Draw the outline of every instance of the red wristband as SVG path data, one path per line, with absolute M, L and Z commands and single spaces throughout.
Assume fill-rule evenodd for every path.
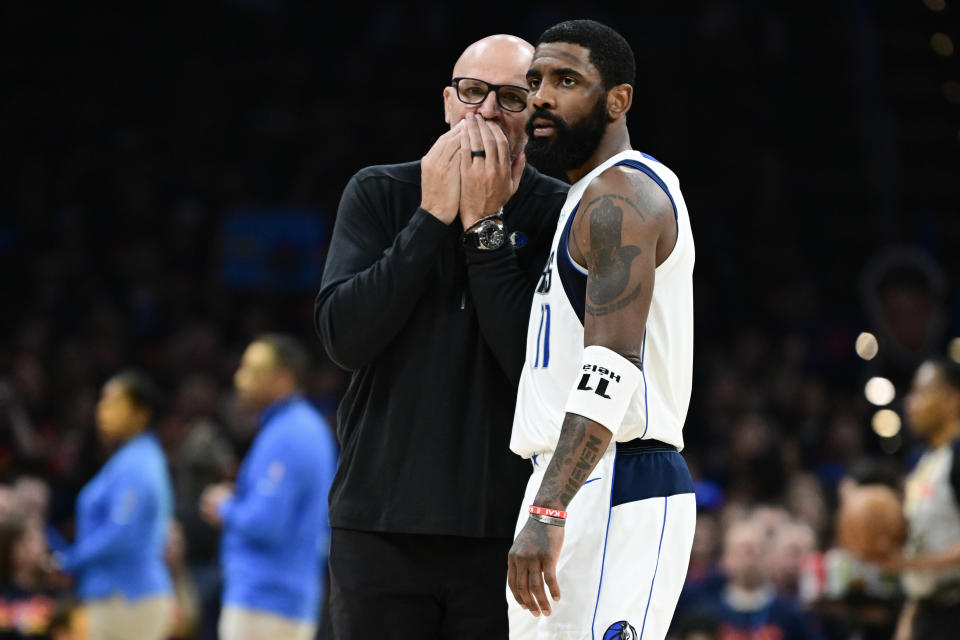
M 551 509 L 530 505 L 528 511 L 531 514 L 539 515 L 562 519 L 567 519 L 567 512 L 565 511 L 555 509 Z

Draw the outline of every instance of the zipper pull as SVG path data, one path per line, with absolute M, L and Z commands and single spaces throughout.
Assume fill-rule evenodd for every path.
M 465 290 L 461 292 L 460 310 L 464 310 L 465 308 Z

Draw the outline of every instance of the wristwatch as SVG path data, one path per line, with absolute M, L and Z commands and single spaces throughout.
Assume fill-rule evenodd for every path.
M 473 226 L 463 234 L 463 243 L 465 247 L 480 251 L 494 251 L 499 249 L 504 246 L 506 237 L 502 221 L 494 217 L 490 217 L 481 221 Z

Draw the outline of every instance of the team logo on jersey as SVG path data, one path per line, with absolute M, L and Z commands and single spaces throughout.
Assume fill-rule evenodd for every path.
M 634 627 L 626 621 L 618 621 L 611 625 L 605 632 L 603 636 L 603 640 L 637 640 L 638 636 Z

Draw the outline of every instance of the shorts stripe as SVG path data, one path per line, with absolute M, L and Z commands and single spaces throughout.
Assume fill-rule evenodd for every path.
M 596 622 L 596 618 L 599 607 L 600 597 L 602 588 L 604 568 L 607 546 L 607 542 L 609 535 L 610 522 L 612 518 L 613 500 L 613 488 L 616 477 L 616 468 L 613 464 L 612 473 L 611 484 L 610 505 L 608 509 L 608 516 L 604 536 L 603 550 L 601 560 L 600 578 L 598 584 L 597 594 L 592 622 L 591 623 L 591 638 L 595 640 L 594 629 Z
M 653 591 L 658 568 L 666 522 L 668 501 L 667 497 L 664 497 L 664 509 L 663 520 L 658 548 L 658 553 L 653 576 L 651 580 L 650 589 L 642 623 L 639 640 L 642 640 L 648 613 Z

